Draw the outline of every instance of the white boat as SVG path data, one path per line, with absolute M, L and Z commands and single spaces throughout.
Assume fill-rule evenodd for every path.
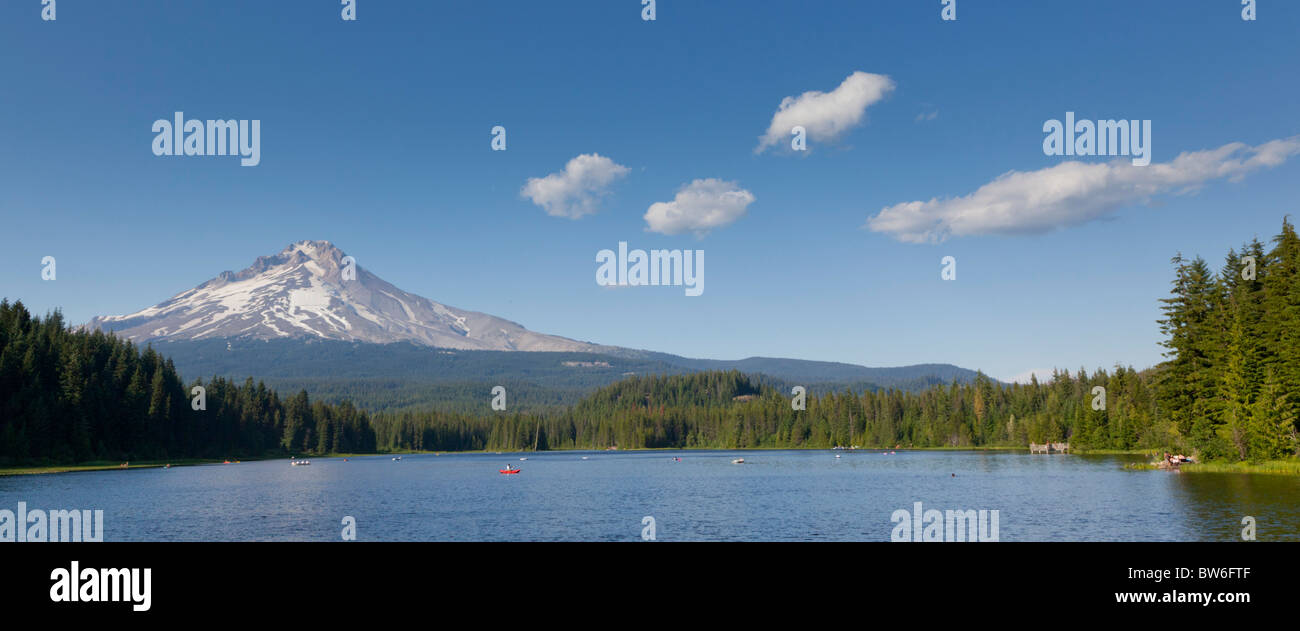
M 732 459 L 732 464 L 744 464 L 745 460 L 742 458 Z
M 291 466 L 303 466 L 311 464 L 309 460 L 295 460 L 291 462 Z
M 400 461 L 402 458 L 399 456 L 392 458 L 392 461 Z
M 522 457 L 518 460 L 522 461 L 526 461 L 529 459 L 526 457 Z

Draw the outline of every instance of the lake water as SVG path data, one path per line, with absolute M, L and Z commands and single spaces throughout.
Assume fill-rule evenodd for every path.
M 407 455 L 399 463 L 386 456 L 314 459 L 311 466 L 292 468 L 286 460 L 203 466 L 0 477 L 0 508 L 16 512 L 20 500 L 31 509 L 103 509 L 104 541 L 209 541 L 340 540 L 345 515 L 356 519 L 358 540 L 421 541 L 543 540 L 633 541 L 642 539 L 644 517 L 653 516 L 657 540 L 807 541 L 812 540 L 888 541 L 895 525 L 890 516 L 921 501 L 926 510 L 998 510 L 1000 541 L 1063 541 L 1239 540 L 1243 515 L 1256 517 L 1259 540 L 1300 540 L 1300 477 L 1238 474 L 1182 474 L 1122 469 L 1131 456 L 1034 455 L 1000 452 L 898 452 L 893 455 L 867 450 L 850 452 L 806 451 L 692 451 Z M 517 476 L 497 473 L 507 463 L 523 468 Z

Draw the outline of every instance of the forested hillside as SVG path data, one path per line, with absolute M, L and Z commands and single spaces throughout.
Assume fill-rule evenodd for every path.
M 699 360 L 662 353 L 617 349 L 609 354 L 574 352 L 519 352 L 440 349 L 409 343 L 376 344 L 307 338 L 266 340 L 242 338 L 159 342 L 153 348 L 174 360 L 179 372 L 186 375 L 218 375 L 238 380 L 252 374 L 269 386 L 285 392 L 307 390 L 314 399 L 333 404 L 347 401 L 372 412 L 429 411 L 471 413 L 481 410 L 482 394 L 498 384 L 510 389 L 512 411 L 551 413 L 570 407 L 595 390 L 631 375 L 665 375 L 734 370 L 763 376 L 767 382 L 801 384 L 816 392 L 894 388 L 919 391 L 937 384 L 972 381 L 976 372 L 949 365 L 938 364 L 877 368 L 842 363 L 783 359 Z
M 248 379 L 242 385 L 222 378 L 185 385 L 172 362 L 150 348 L 141 349 L 104 333 L 71 332 L 57 311 L 46 318 L 33 317 L 20 302 L 12 304 L 0 300 L 0 463 L 10 464 L 83 462 L 101 460 L 240 457 L 287 452 L 370 451 L 375 446 L 367 415 L 348 404 L 329 406 L 310 403 L 304 391 L 283 400 L 277 393 Z M 202 385 L 205 389 L 205 410 L 194 410 L 191 388 Z

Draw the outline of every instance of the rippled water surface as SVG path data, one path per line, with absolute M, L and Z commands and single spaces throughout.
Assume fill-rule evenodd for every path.
M 15 511 L 21 500 L 31 509 L 103 509 L 105 541 L 140 540 L 339 540 L 345 515 L 356 518 L 359 540 L 640 540 L 645 516 L 653 516 L 658 540 L 889 540 L 894 510 L 915 508 L 998 510 L 1000 540 L 1230 540 L 1239 538 L 1243 515 L 1257 518 L 1259 540 L 1300 540 L 1300 477 L 1232 474 L 1181 474 L 1123 469 L 1127 456 L 1034 455 L 997 452 L 878 452 L 776 451 L 656 452 L 407 455 L 399 463 L 385 457 L 315 459 L 310 467 L 292 467 L 284 460 L 162 469 L 122 470 L 0 478 L 0 508 Z M 507 463 L 523 468 L 517 476 L 497 473 Z

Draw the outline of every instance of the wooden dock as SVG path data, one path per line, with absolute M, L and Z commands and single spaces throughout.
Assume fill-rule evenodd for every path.
M 1070 446 L 1068 442 L 1064 443 L 1051 443 L 1037 444 L 1031 442 L 1029 446 L 1031 454 L 1042 453 L 1042 454 L 1065 453 L 1069 453 Z

